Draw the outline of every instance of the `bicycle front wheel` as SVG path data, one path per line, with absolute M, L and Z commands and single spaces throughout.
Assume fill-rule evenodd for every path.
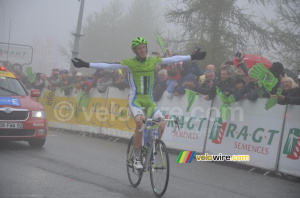
M 143 170 L 139 170 L 135 169 L 134 164 L 133 166 L 134 160 L 134 153 L 133 140 L 133 136 L 132 136 L 129 142 L 127 150 L 126 161 L 127 172 L 130 184 L 134 187 L 137 187 L 140 183 L 143 174 Z
M 160 197 L 163 196 L 166 191 L 168 185 L 169 177 L 169 169 L 170 171 L 169 164 L 169 158 L 166 145 L 165 144 L 162 140 L 156 140 L 155 147 L 155 153 L 152 154 L 151 159 L 150 176 L 152 188 L 156 196 Z

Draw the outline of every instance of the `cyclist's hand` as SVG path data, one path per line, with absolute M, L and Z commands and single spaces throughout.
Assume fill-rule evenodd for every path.
M 191 60 L 203 60 L 206 56 L 206 52 L 202 52 L 199 50 L 202 50 L 198 47 L 195 47 L 195 49 L 191 55 Z
M 89 63 L 77 58 L 75 58 L 71 60 L 74 66 L 78 68 L 80 68 L 84 67 L 89 68 Z
M 160 117 L 156 117 L 158 118 L 153 118 L 153 121 L 156 122 L 161 122 L 163 119 Z

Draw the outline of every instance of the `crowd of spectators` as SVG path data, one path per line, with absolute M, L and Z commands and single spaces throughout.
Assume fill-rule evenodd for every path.
M 197 62 L 186 62 L 174 65 L 157 65 L 156 70 L 157 75 L 153 93 L 153 97 L 155 101 L 159 101 L 164 92 L 166 97 L 170 99 L 185 94 L 185 90 L 188 89 L 196 92 L 199 94 L 203 95 L 206 100 L 212 100 L 217 96 L 216 91 L 217 87 L 226 96 L 234 95 L 235 101 L 245 100 L 245 99 L 253 101 L 257 100 L 259 98 L 265 98 L 276 97 L 276 93 L 279 87 L 282 89 L 282 94 L 278 96 L 278 104 L 296 104 L 300 105 L 300 69 L 298 74 L 290 70 L 284 68 L 280 62 L 274 62 L 269 70 L 278 80 L 272 91 L 268 91 L 262 86 L 261 88 L 258 84 L 258 80 L 250 77 L 250 68 L 243 62 L 243 58 L 240 57 L 238 65 L 234 66 L 232 61 L 226 61 L 221 65 L 219 70 L 212 64 L 207 65 L 204 72 L 200 71 Z
M 81 90 L 86 92 L 86 94 L 89 94 L 89 91 L 93 88 L 97 89 L 100 93 L 104 93 L 108 86 L 114 86 L 122 90 L 129 87 L 129 83 L 127 77 L 127 70 L 109 70 L 97 69 L 93 74 L 89 74 L 83 75 L 83 73 L 75 70 L 75 71 L 71 73 L 65 69 L 53 69 L 49 77 L 44 73 L 38 72 L 34 74 L 34 81 L 32 82 L 29 81 L 28 74 L 22 73 L 22 65 L 16 64 L 9 67 L 9 70 L 13 71 L 20 79 L 27 89 L 38 89 L 41 93 L 44 88 L 53 91 L 58 88 L 67 96 L 71 94 L 74 89 L 76 94 Z
M 186 89 L 194 91 L 204 96 L 205 100 L 213 100 L 216 96 L 217 86 L 225 96 L 233 95 L 236 101 L 245 100 L 245 99 L 254 101 L 261 97 L 267 98 L 276 96 L 277 89 L 281 86 L 282 94 L 278 96 L 278 104 L 296 104 L 300 105 L 300 70 L 296 73 L 284 68 L 282 64 L 278 62 L 273 63 L 269 70 L 279 81 L 270 92 L 258 85 L 257 80 L 250 77 L 250 68 L 243 62 L 243 58 L 239 57 L 238 65 L 234 66 L 232 61 L 225 61 L 218 69 L 212 64 L 207 65 L 204 72 L 200 70 L 197 62 L 186 62 L 169 65 L 165 65 L 157 64 L 155 70 L 155 78 L 152 95 L 156 102 L 160 100 L 164 93 L 168 99 L 179 96 L 184 95 Z M 27 89 L 35 88 L 41 91 L 45 88 L 54 91 L 57 87 L 66 95 L 70 95 L 73 89 L 77 92 L 83 90 L 88 94 L 92 88 L 97 89 L 100 93 L 104 93 L 108 86 L 113 86 L 122 90 L 129 87 L 129 83 L 126 69 L 108 70 L 98 69 L 95 73 L 83 75 L 80 71 L 75 71 L 71 73 L 67 70 L 53 69 L 51 74 L 48 78 L 45 73 L 35 73 L 35 81 L 30 83 L 26 74 L 22 71 L 22 67 L 17 64 L 11 66 L 11 70 L 17 74 Z

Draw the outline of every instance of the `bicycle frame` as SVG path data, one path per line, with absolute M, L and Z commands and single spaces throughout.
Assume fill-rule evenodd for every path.
M 144 119 L 144 123 L 142 127 L 139 131 L 139 132 L 143 132 L 143 139 L 144 139 L 145 129 L 150 129 L 151 137 L 151 139 L 149 143 L 150 145 L 149 150 L 146 156 L 145 157 L 144 155 L 145 149 L 144 141 L 142 143 L 142 160 L 144 156 L 145 158 L 147 159 L 143 162 L 143 171 L 150 170 L 150 168 L 151 162 L 150 164 L 151 155 L 155 153 L 156 152 L 155 147 L 155 145 L 157 138 L 155 133 L 158 128 L 159 123 L 164 122 L 175 122 L 174 131 L 176 130 L 176 126 L 178 127 L 179 118 L 176 117 L 175 119 L 169 119 L 159 118 L 161 117 L 154 119 L 146 119 L 146 122 Z M 151 125 L 147 127 L 147 123 L 150 122 L 151 124 Z M 162 154 L 160 154 L 160 157 L 162 157 Z M 162 160 L 163 162 L 163 159 Z

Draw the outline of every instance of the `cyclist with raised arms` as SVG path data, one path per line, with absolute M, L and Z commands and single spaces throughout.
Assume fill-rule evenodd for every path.
M 128 75 L 129 82 L 130 86 L 130 91 L 128 99 L 129 101 L 129 106 L 136 123 L 136 128 L 134 138 L 134 154 L 135 158 L 134 165 L 136 169 L 141 169 L 143 168 L 140 157 L 141 148 L 142 140 L 142 135 L 139 131 L 143 125 L 144 115 L 142 109 L 143 107 L 145 110 L 145 112 L 148 118 L 152 118 L 163 117 L 155 102 L 152 96 L 152 90 L 154 82 L 154 70 L 157 63 L 168 64 L 178 62 L 188 61 L 193 60 L 201 60 L 205 58 L 207 52 L 200 52 L 200 48 L 196 48 L 192 55 L 180 56 L 175 56 L 166 58 L 154 57 L 147 56 L 147 46 L 148 42 L 142 37 L 136 37 L 132 42 L 131 46 L 132 50 L 136 55 L 136 57 L 123 60 L 119 63 L 89 63 L 77 58 L 72 61 L 75 67 L 79 68 L 81 67 L 101 69 L 121 69 L 125 68 L 129 70 Z M 164 129 L 164 125 L 162 122 L 159 126 L 159 136 L 160 138 Z

